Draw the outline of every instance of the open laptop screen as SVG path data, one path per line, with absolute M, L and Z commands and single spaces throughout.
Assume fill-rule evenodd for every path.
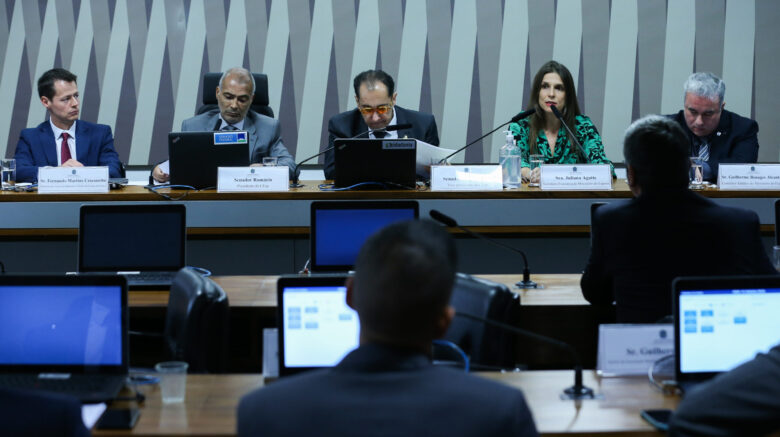
M 346 304 L 346 276 L 336 277 L 279 278 L 278 286 L 278 308 L 280 324 L 279 337 L 280 375 L 286 375 L 309 369 L 334 366 L 348 353 L 357 347 L 359 336 L 359 322 L 357 313 Z
M 754 277 L 743 280 L 707 278 L 700 282 L 677 282 L 676 335 L 679 373 L 684 376 L 690 376 L 706 378 L 731 369 L 754 358 L 757 353 L 766 352 L 780 341 L 780 278 L 767 278 L 762 282 Z
M 11 276 L 0 279 L 0 368 L 22 370 L 38 367 L 52 371 L 74 368 L 115 368 L 126 371 L 126 283 L 124 277 L 110 276 L 91 277 L 77 276 L 50 277 L 46 276 Z
M 348 271 L 353 268 L 359 251 L 363 244 L 370 235 L 391 223 L 419 218 L 419 207 L 416 201 L 392 201 L 338 202 L 311 202 L 311 270 L 316 272 L 321 271 Z
M 186 210 L 184 205 L 86 205 L 81 207 L 80 214 L 79 241 L 79 272 L 154 271 L 177 271 L 185 265 L 186 219 Z

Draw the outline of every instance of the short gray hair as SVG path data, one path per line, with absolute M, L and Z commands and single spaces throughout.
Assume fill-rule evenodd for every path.
M 219 86 L 221 91 L 225 78 L 229 75 L 233 75 L 233 74 L 241 76 L 246 80 L 250 82 L 252 86 L 250 94 L 254 94 L 256 87 L 254 77 L 248 69 L 241 67 L 234 67 L 225 71 L 222 75 L 219 81 Z
M 684 84 L 684 91 L 686 95 L 690 93 L 697 96 L 704 97 L 710 100 L 714 100 L 718 99 L 718 102 L 722 104 L 724 100 L 725 91 L 726 87 L 724 82 L 718 77 L 712 73 L 706 72 L 698 72 L 690 75 Z

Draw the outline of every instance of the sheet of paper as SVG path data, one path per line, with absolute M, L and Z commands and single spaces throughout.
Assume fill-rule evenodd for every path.
M 417 175 L 426 179 L 430 179 L 430 165 L 438 163 L 445 157 L 454 152 L 454 150 L 435 146 L 420 140 L 416 140 L 416 171 Z
M 92 429 L 95 424 L 100 417 L 106 409 L 106 403 L 101 403 L 99 404 L 86 404 L 82 405 L 82 419 L 87 429 Z

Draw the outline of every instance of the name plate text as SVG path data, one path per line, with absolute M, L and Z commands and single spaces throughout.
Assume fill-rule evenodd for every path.
M 503 181 L 502 170 L 499 165 L 435 165 L 431 167 L 431 191 L 503 191 Z
M 43 194 L 74 193 L 109 193 L 109 174 L 108 167 L 104 166 L 95 167 L 41 167 L 38 171 L 38 193 Z
M 775 190 L 780 189 L 780 164 L 720 164 L 718 172 L 718 187 L 722 190 Z
M 612 179 L 609 164 L 541 164 L 540 188 L 543 190 L 612 190 Z
M 660 358 L 674 354 L 674 329 L 672 324 L 601 324 L 599 328 L 598 355 L 597 369 L 605 376 L 619 376 L 647 374 L 648 370 L 652 364 Z
M 219 167 L 218 171 L 217 192 L 252 192 L 275 191 L 289 191 L 289 170 L 287 166 L 267 166 L 265 167 Z

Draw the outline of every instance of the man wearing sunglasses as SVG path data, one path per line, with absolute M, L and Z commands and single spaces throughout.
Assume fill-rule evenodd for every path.
M 331 118 L 328 125 L 330 150 L 325 154 L 325 166 L 324 170 L 326 179 L 333 179 L 335 175 L 335 154 L 333 150 L 334 140 L 338 138 L 351 138 L 357 136 L 375 139 L 388 138 L 409 138 L 418 139 L 427 143 L 438 146 L 439 142 L 437 126 L 433 115 L 403 108 L 395 104 L 397 95 L 393 79 L 388 74 L 381 70 L 367 70 L 357 75 L 354 79 L 353 84 L 357 108 L 353 110 L 341 113 Z M 401 124 L 411 124 L 411 128 L 387 132 L 382 129 L 387 127 Z

